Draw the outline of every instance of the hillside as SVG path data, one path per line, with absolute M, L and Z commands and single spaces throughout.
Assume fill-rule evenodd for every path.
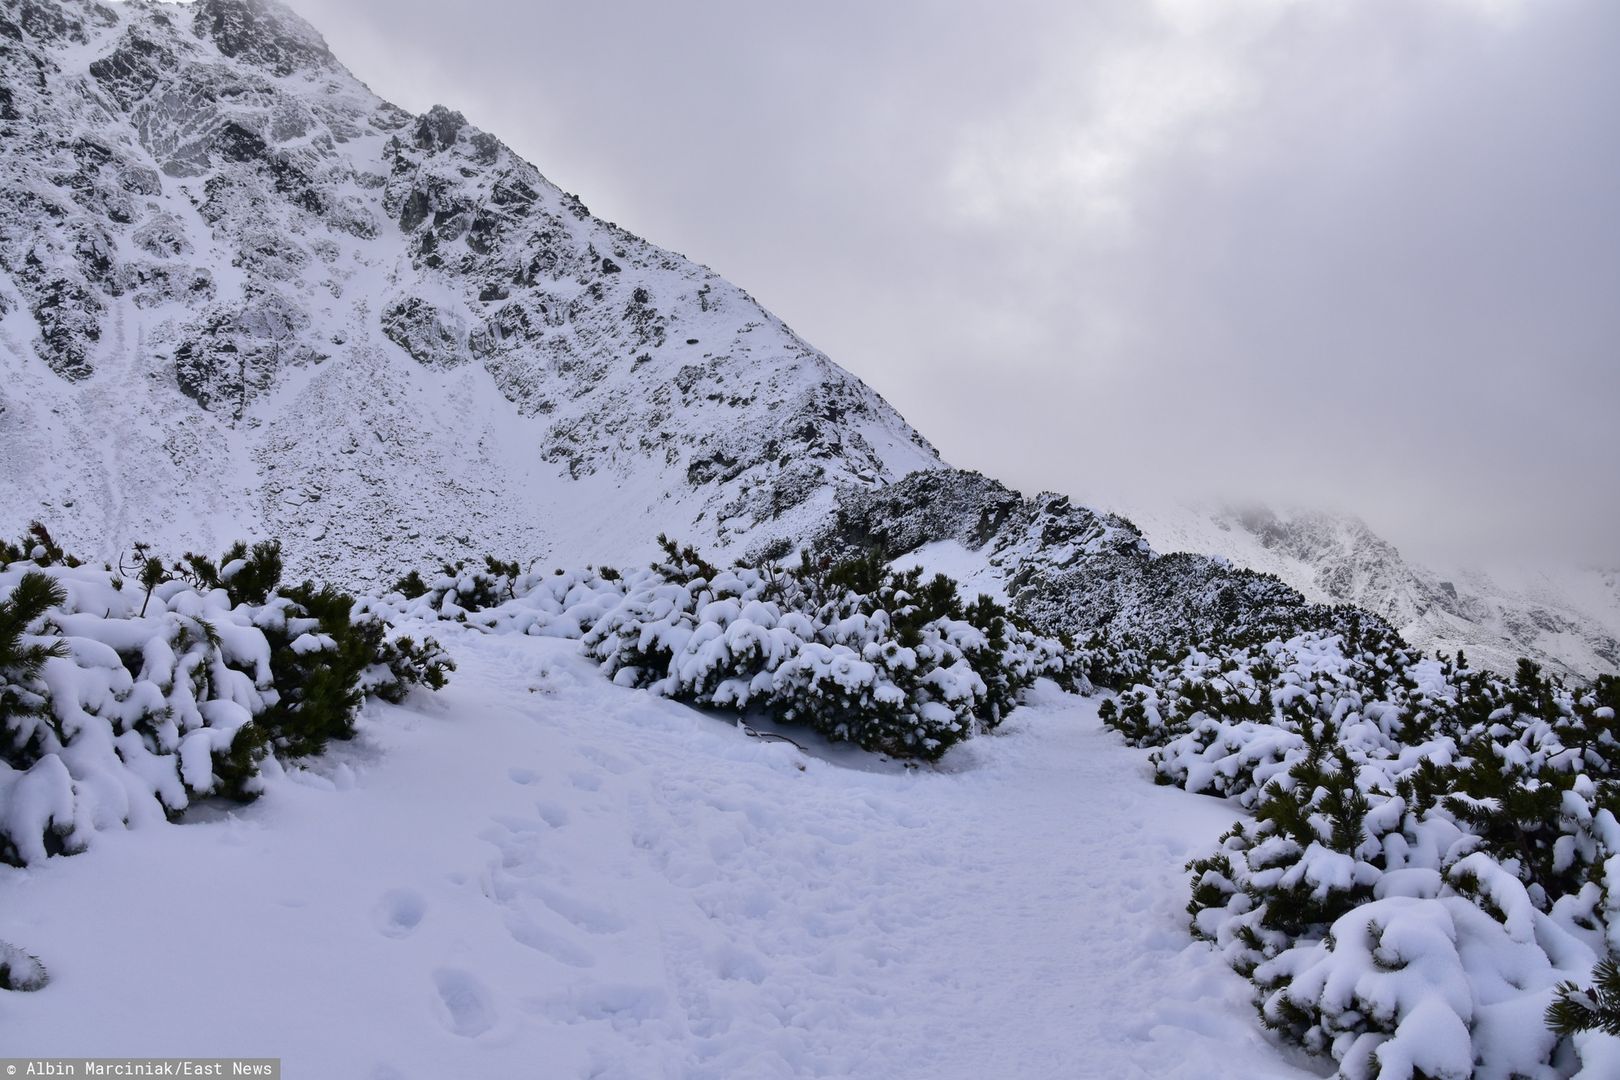
M 497 140 L 443 107 L 415 117 L 376 97 L 335 60 L 316 31 L 280 5 L 252 0 L 109 4 L 88 0 L 25 0 L 0 16 L 0 536 L 42 517 L 76 551 L 112 558 L 134 541 L 214 548 L 243 534 L 283 536 L 294 568 L 339 580 L 374 581 L 411 565 L 486 549 L 574 561 L 642 556 L 663 527 L 721 546 L 792 534 L 824 513 L 839 485 L 872 485 L 939 462 L 932 450 L 884 401 L 714 272 L 599 219 Z

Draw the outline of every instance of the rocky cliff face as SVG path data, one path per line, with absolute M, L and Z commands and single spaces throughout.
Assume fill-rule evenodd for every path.
M 939 463 L 932 449 L 880 398 L 715 273 L 599 219 L 497 140 L 443 107 L 415 117 L 375 97 L 338 63 L 314 29 L 272 0 L 201 0 L 193 5 L 85 0 L 21 0 L 0 11 L 0 528 L 9 533 L 41 515 L 78 547 L 105 554 L 133 539 L 216 544 L 245 533 L 286 536 L 297 571 L 360 579 L 470 548 L 554 555 L 565 560 L 631 557 L 662 527 L 723 547 L 793 533 L 825 513 L 839 487 L 877 484 Z

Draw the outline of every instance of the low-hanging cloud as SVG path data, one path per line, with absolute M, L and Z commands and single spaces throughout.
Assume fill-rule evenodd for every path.
M 1620 128 L 1609 114 L 1620 99 L 1620 6 L 1604 0 L 1096 0 L 1086 3 L 757 3 L 445 4 L 436 0 L 294 0 L 363 80 L 409 109 L 445 102 L 500 136 L 602 215 L 714 266 L 891 399 L 953 461 L 1020 485 L 1105 498 L 1144 493 L 1287 499 L 1355 509 L 1400 541 L 1485 551 L 1552 551 L 1620 563 Z

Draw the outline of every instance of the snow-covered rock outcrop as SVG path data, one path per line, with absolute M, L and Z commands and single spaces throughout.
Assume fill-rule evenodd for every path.
M 1066 496 L 1049 493 L 1029 498 L 979 473 L 948 469 L 919 472 L 879 489 L 851 489 L 841 496 L 836 512 L 812 543 L 834 557 L 878 550 L 898 566 L 948 573 L 970 589 L 1001 600 L 1045 630 L 1124 649 L 1176 649 L 1191 642 L 1288 636 L 1353 618 L 1382 626 L 1382 620 L 1313 603 L 1277 577 L 1233 566 L 1227 559 L 1186 553 L 1160 555 L 1129 520 L 1078 505 Z

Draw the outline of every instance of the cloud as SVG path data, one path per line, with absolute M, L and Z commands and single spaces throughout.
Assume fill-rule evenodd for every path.
M 1134 188 L 1141 175 L 1168 152 L 1190 143 L 1207 147 L 1217 139 L 1221 119 L 1253 103 L 1261 87 L 1243 62 L 1243 50 L 1291 7 L 1291 0 L 1256 0 L 1228 5 L 1161 0 L 1147 7 L 1156 17 L 1084 64 L 1053 63 L 1010 113 L 960 133 L 952 185 L 963 217 L 997 224 L 1011 217 L 1056 214 L 1068 223 L 1125 240 L 1134 221 Z
M 716 267 L 885 394 L 954 461 L 1019 484 L 1092 496 L 1166 489 L 1311 501 L 1356 509 L 1400 541 L 1521 551 L 1557 549 L 1620 564 L 1620 444 L 1614 426 L 1620 394 L 1620 143 L 1608 104 L 1620 100 L 1619 6 L 1600 0 L 1092 0 L 1082 4 L 893 2 L 771 6 L 724 0 L 697 8 L 635 0 L 578 5 L 361 0 L 293 0 L 379 93 L 416 110 L 442 100 L 499 135 L 601 214 Z

